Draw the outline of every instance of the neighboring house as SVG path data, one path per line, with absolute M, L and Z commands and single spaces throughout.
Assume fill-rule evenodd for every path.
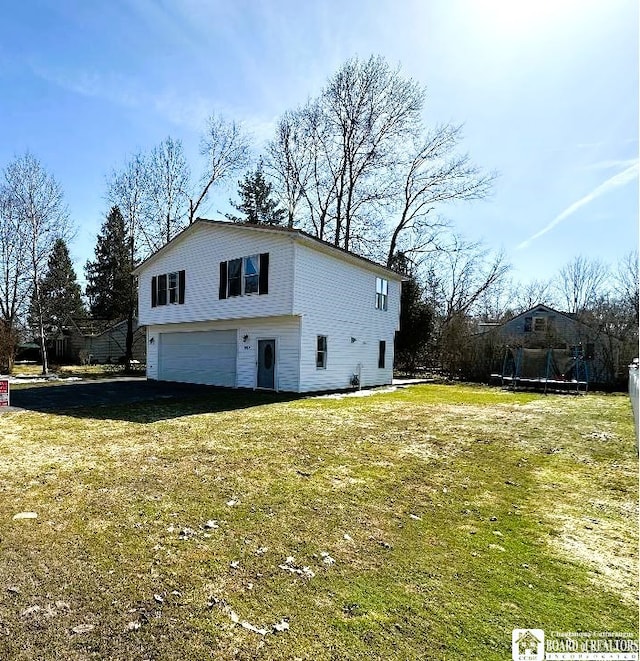
M 503 323 L 496 325 L 492 324 L 480 325 L 480 334 L 476 337 L 494 346 L 506 345 L 512 348 L 521 348 L 529 350 L 530 368 L 537 372 L 540 378 L 553 371 L 553 378 L 585 379 L 590 383 L 610 384 L 619 378 L 619 340 L 597 328 L 592 327 L 582 322 L 573 315 L 561 312 L 543 304 L 539 304 Z M 550 349 L 558 350 L 552 356 L 546 352 Z M 536 359 L 535 350 L 540 350 Z M 512 369 L 512 365 L 507 365 L 507 370 Z M 517 356 L 508 360 L 519 360 Z
M 147 327 L 147 375 L 149 379 L 239 387 L 305 392 L 387 384 L 392 382 L 395 333 L 398 327 L 402 275 L 308 235 L 300 230 L 199 219 L 134 270 L 138 278 L 139 322 Z
M 79 363 L 121 363 L 126 351 L 127 319 L 114 324 L 105 320 L 85 319 L 71 319 L 62 331 L 48 340 L 49 359 L 60 362 Z M 133 349 L 133 359 L 143 364 L 146 362 L 146 336 L 145 329 L 138 324 L 138 320 L 134 318 Z

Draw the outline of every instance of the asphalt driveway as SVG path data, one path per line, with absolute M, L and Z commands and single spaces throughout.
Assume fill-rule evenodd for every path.
M 11 410 L 23 409 L 46 412 L 98 407 L 105 405 L 125 405 L 131 403 L 161 399 L 187 399 L 196 395 L 201 395 L 220 390 L 209 386 L 149 381 L 144 377 L 123 378 L 63 383 L 58 382 L 54 385 L 37 384 L 12 389 L 10 396 Z

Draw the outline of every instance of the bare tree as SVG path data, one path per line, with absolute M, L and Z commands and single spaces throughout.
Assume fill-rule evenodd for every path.
M 381 56 L 372 56 L 365 62 L 355 58 L 349 59 L 330 80 L 321 97 L 323 110 L 332 129 L 332 144 L 338 157 L 332 159 L 335 170 L 337 185 L 334 215 L 334 244 L 349 250 L 354 225 L 360 218 L 360 208 L 378 197 L 378 187 L 368 179 L 383 171 L 395 162 L 397 145 L 412 136 L 420 128 L 420 115 L 424 102 L 425 90 L 414 81 L 401 76 L 399 67 L 393 70 Z
M 607 266 L 597 259 L 590 260 L 582 256 L 578 256 L 560 269 L 556 285 L 556 289 L 561 303 L 569 313 L 579 314 L 586 311 L 592 305 L 605 293 L 604 289 L 609 273 Z
M 13 367 L 17 342 L 17 331 L 24 308 L 29 298 L 32 280 L 29 275 L 28 248 L 25 242 L 26 236 L 21 230 L 20 221 L 17 205 L 9 188 L 4 184 L 0 189 L 0 368 L 10 373 Z
M 312 161 L 312 145 L 309 139 L 309 132 L 301 113 L 297 111 L 287 111 L 277 122 L 275 138 L 267 144 L 267 157 L 265 161 L 266 168 L 274 179 L 276 188 L 287 210 L 287 227 L 293 228 L 298 207 L 304 196 L 309 178 Z
M 139 151 L 128 159 L 120 170 L 113 170 L 107 181 L 107 199 L 110 205 L 119 207 L 124 219 L 131 252 L 132 269 L 138 260 L 146 256 L 154 251 L 154 243 L 152 233 L 148 221 L 150 216 L 148 191 L 149 187 L 149 179 L 147 165 L 147 158 Z
M 530 309 L 538 304 L 545 304 L 551 306 L 556 305 L 552 282 L 534 279 L 535 280 L 520 284 L 516 286 L 513 293 L 514 311 L 520 313 Z
M 493 253 L 478 243 L 466 241 L 460 237 L 453 235 L 446 251 L 436 251 L 429 254 L 422 265 L 425 276 L 425 290 L 428 300 L 437 312 L 435 327 L 434 348 L 437 354 L 439 364 L 446 373 L 456 378 L 466 372 L 473 371 L 474 355 L 472 335 L 475 330 L 475 314 L 481 315 L 485 310 L 487 301 L 493 298 L 501 298 L 500 293 L 510 266 L 506 263 L 503 253 Z
M 17 158 L 4 169 L 4 179 L 15 217 L 19 223 L 20 243 L 26 250 L 28 269 L 32 287 L 32 294 L 42 357 L 42 374 L 48 374 L 48 363 L 44 322 L 44 308 L 40 288 L 40 282 L 50 254 L 57 239 L 69 239 L 71 234 L 68 212 L 63 200 L 63 192 L 61 186 L 52 175 L 48 173 L 37 159 L 28 152 L 21 157 Z
M 614 286 L 616 294 L 619 299 L 629 310 L 633 311 L 636 325 L 638 324 L 639 318 L 639 284 L 638 251 L 634 249 L 619 260 L 616 271 L 614 274 Z
M 107 184 L 107 198 L 111 205 L 119 208 L 124 221 L 128 244 L 130 259 L 130 272 L 141 259 L 154 251 L 154 245 L 152 233 L 149 226 L 148 199 L 148 179 L 146 159 L 140 152 L 132 156 L 119 171 L 113 170 Z M 131 361 L 133 357 L 133 325 L 136 314 L 137 300 L 137 292 L 135 278 L 131 274 L 129 282 L 128 297 L 129 301 L 127 319 L 127 328 L 125 354 L 127 369 L 131 369 Z
M 462 126 L 441 125 L 428 132 L 420 142 L 414 140 L 412 155 L 407 160 L 401 157 L 397 164 L 397 190 L 394 196 L 397 209 L 392 226 L 387 257 L 388 266 L 398 248 L 398 242 L 402 235 L 411 234 L 410 249 L 417 252 L 435 244 L 445 226 L 439 218 L 433 218 L 433 212 L 442 204 L 451 202 L 484 199 L 490 192 L 497 173 L 485 173 L 471 162 L 468 155 L 455 153 L 461 139 Z
M 148 198 L 148 234 L 151 249 L 155 251 L 172 239 L 188 223 L 190 170 L 186 161 L 181 141 L 168 137 L 152 150 L 146 160 L 147 179 L 146 184 L 146 194 Z
M 434 258 L 439 279 L 443 304 L 443 314 L 445 323 L 457 314 L 469 314 L 487 292 L 501 284 L 510 268 L 503 253 L 493 253 L 478 242 L 468 242 L 458 236 L 454 236 L 451 249 L 436 254 Z
M 365 60 L 351 58 L 331 77 L 319 95 L 294 111 L 285 113 L 279 122 L 276 137 L 269 145 L 269 162 L 289 211 L 289 226 L 299 225 L 337 246 L 391 263 L 396 252 L 417 253 L 441 248 L 437 244 L 448 224 L 433 211 L 447 202 L 484 198 L 489 192 L 496 174 L 483 172 L 465 155 L 457 152 L 461 136 L 461 127 L 445 125 L 425 133 L 421 117 L 425 101 L 425 89 L 415 81 L 402 75 L 400 68 L 393 68 L 379 55 Z
M 212 186 L 225 180 L 243 170 L 249 165 L 250 155 L 250 144 L 249 139 L 240 125 L 233 121 L 229 121 L 219 115 L 211 115 L 207 121 L 206 130 L 201 140 L 200 151 L 206 160 L 206 167 L 201 178 L 201 184 L 200 191 L 194 199 L 190 199 L 189 223 L 193 222 L 198 211 L 209 193 Z

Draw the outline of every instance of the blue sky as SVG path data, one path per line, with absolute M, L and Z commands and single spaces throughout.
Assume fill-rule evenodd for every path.
M 93 255 L 96 235 L 107 211 L 105 177 L 137 150 L 149 150 L 168 135 L 182 140 L 193 171 L 199 171 L 198 142 L 206 117 L 215 110 L 244 123 L 254 134 L 257 150 L 269 136 L 277 116 L 318 93 L 328 77 L 353 55 L 379 54 L 427 87 L 426 123 L 465 123 L 463 147 L 480 166 L 501 172 L 490 200 L 452 206 L 442 210 L 462 234 L 504 250 L 518 280 L 546 279 L 578 253 L 612 263 L 638 243 L 638 9 L 636 0 L 335 0 L 308 2 L 288 0 L 115 0 L 107 3 L 82 0 L 28 0 L 4 4 L 0 45 L 0 168 L 29 149 L 61 183 L 78 234 L 70 247 L 79 278 L 83 280 L 82 264 Z M 235 189 L 234 185 L 212 202 L 207 215 L 216 218 Z

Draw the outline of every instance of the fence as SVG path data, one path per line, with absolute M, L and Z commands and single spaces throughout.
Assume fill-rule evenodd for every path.
M 640 433 L 640 429 L 639 424 L 640 420 L 639 401 L 639 367 L 637 362 L 635 362 L 629 366 L 629 394 L 631 401 L 635 425 L 636 441 L 636 447 L 638 450 L 638 444 Z

